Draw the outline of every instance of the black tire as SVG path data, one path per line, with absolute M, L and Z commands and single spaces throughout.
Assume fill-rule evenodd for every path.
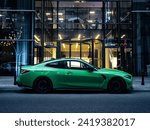
M 115 78 L 111 79 L 111 80 L 108 85 L 108 91 L 111 93 L 124 93 L 126 90 L 126 85 L 123 79 L 116 77 L 118 78 Z
M 48 78 L 44 77 L 42 77 L 38 78 L 37 80 L 35 80 L 33 88 L 35 91 L 35 92 L 40 93 L 48 93 L 52 92 L 53 88 L 52 83 Z

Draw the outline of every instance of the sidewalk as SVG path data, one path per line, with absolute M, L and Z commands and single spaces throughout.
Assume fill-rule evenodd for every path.
M 16 85 L 14 85 L 14 77 L 12 76 L 0 76 L 0 89 L 3 90 L 15 90 L 18 89 L 16 90 L 21 89 Z
M 133 86 L 134 90 L 150 90 L 150 77 L 144 77 L 144 85 L 141 85 L 141 82 L 142 78 L 140 77 L 133 77 Z M 11 88 L 12 89 L 18 87 L 16 88 L 20 88 L 18 86 L 14 85 L 14 77 L 12 76 L 0 76 L 0 87 L 1 89 L 4 88 L 4 89 L 8 88 L 6 89 Z
M 144 85 L 141 85 L 142 77 L 133 77 L 133 86 L 134 90 L 150 90 L 150 77 L 144 77 Z

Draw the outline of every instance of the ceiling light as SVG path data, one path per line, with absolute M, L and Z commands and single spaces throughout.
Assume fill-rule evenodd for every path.
M 90 14 L 95 14 L 95 11 L 90 11 Z
M 63 48 L 65 48 L 65 44 L 63 42 L 62 46 L 63 44 Z
M 99 34 L 94 38 L 97 39 L 100 37 L 100 34 Z
M 90 23 L 93 23 L 93 20 L 86 20 Z
M 53 19 L 52 18 L 48 18 L 49 21 Z
M 86 1 L 79 1 L 82 3 L 86 3 Z
M 80 3 L 80 1 L 76 1 L 78 0 L 74 1 L 76 3 Z
M 108 11 L 105 13 L 109 14 L 113 14 L 113 11 Z
M 59 18 L 60 21 L 64 21 L 64 18 Z
M 79 41 L 81 37 L 81 34 L 79 34 L 78 37 Z
M 78 47 L 78 43 L 76 43 L 76 50 Z
M 62 40 L 62 35 L 60 34 L 58 34 L 60 40 Z
M 45 14 L 48 16 L 51 14 L 48 12 Z
M 34 34 L 34 38 L 38 41 L 40 42 L 41 41 L 36 34 L 35 36 Z
M 86 1 L 82 0 L 76 0 L 73 2 L 78 3 L 86 3 Z
M 39 43 L 40 42 L 35 39 L 35 43 Z
M 4 15 L 0 14 L 0 18 L 1 17 Z
M 120 37 L 123 38 L 127 35 L 124 34 Z
M 62 13 L 58 13 L 58 15 L 62 16 L 64 14 Z

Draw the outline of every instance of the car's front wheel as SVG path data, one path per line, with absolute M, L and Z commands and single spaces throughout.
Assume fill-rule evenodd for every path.
M 35 92 L 40 93 L 48 93 L 52 92 L 52 87 L 53 89 L 52 84 L 52 83 L 48 78 L 42 77 L 38 78 L 37 80 L 35 80 L 33 88 L 35 91 Z
M 126 85 L 123 79 L 116 77 L 118 78 L 115 78 L 111 79 L 108 85 L 108 91 L 111 93 L 124 93 L 126 90 Z

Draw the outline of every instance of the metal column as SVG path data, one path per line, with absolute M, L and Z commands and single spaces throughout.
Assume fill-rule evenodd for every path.
M 56 58 L 60 58 L 61 56 L 61 42 L 59 41 L 57 41 L 57 46 Z M 59 1 L 57 1 L 57 40 L 60 38 L 58 38 L 59 30 L 59 14 L 58 16 L 59 10 Z
M 94 65 L 94 40 L 92 38 L 92 65 Z
M 105 2 L 103 1 L 102 15 L 102 23 L 103 37 L 102 50 L 102 68 L 106 67 L 105 66 L 105 41 L 106 37 L 105 32 Z
M 42 62 L 44 59 L 44 20 L 45 12 L 44 14 L 45 10 L 45 1 L 43 0 L 41 2 L 41 17 L 42 21 L 41 28 L 41 44 L 40 53 L 39 62 Z
M 33 65 L 34 63 L 34 41 L 31 42 L 30 56 L 29 64 Z M 31 31 L 32 35 L 31 38 L 34 39 L 35 27 L 35 12 L 32 12 L 32 33 Z M 32 0 L 32 10 L 35 10 L 35 2 L 36 1 Z

